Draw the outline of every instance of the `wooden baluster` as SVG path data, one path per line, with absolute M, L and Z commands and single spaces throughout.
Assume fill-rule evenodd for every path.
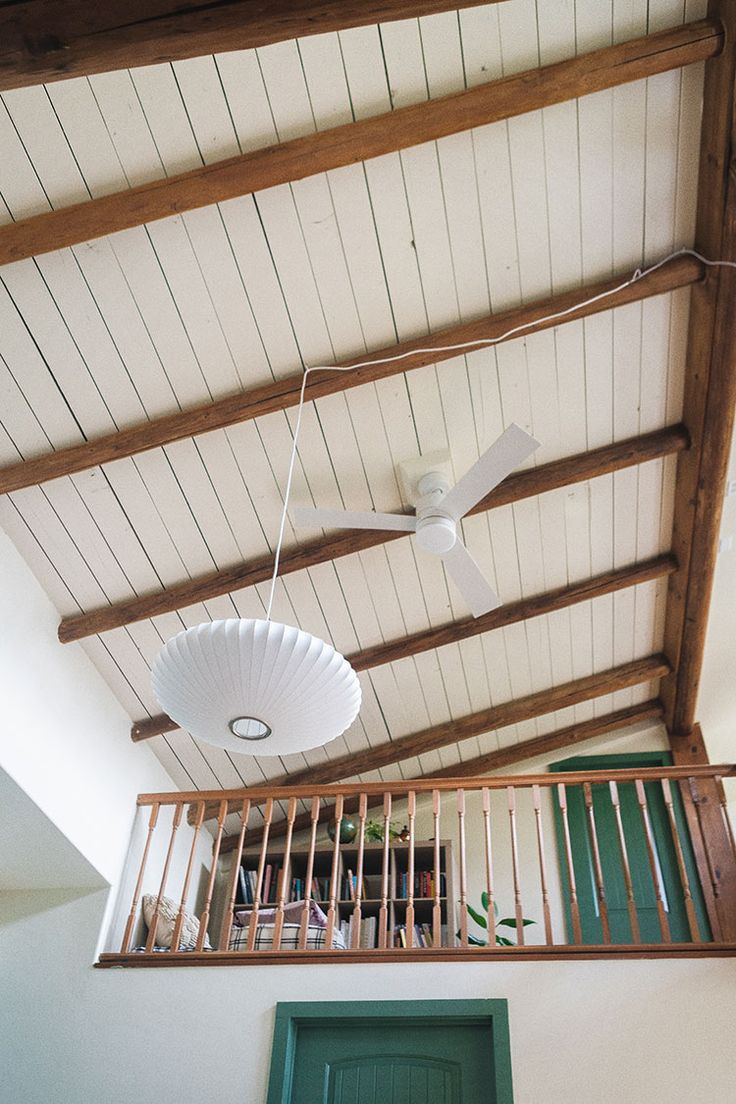
M 440 819 L 441 813 L 441 796 L 439 790 L 432 790 L 434 834 L 434 882 L 433 927 L 433 948 L 442 947 L 441 864 Z M 451 903 L 447 901 L 447 913 L 449 918 L 451 908 Z
M 193 827 L 191 846 L 186 868 L 179 908 L 172 933 L 171 944 L 172 950 L 178 950 L 180 941 L 181 929 L 183 925 L 185 909 L 198 839 L 205 813 L 205 803 L 201 801 L 196 803 L 196 814 Z
M 493 881 L 491 826 L 491 805 L 490 790 L 485 786 L 482 791 L 482 806 L 484 822 L 484 836 L 486 879 L 486 892 L 488 900 L 487 915 L 488 944 L 492 947 L 496 947 L 496 932 L 495 903 Z
M 219 950 L 224 951 L 228 950 L 233 921 L 239 882 L 240 871 L 250 809 L 250 800 L 245 798 L 240 813 L 241 824 L 237 847 L 233 856 L 229 889 L 224 912 L 219 943 Z
M 407 808 L 407 813 L 409 824 L 409 839 L 407 873 L 407 899 L 406 922 L 406 944 L 409 949 L 415 945 L 415 933 L 414 929 L 415 923 L 414 889 L 415 867 L 415 828 L 416 806 L 416 794 L 413 790 L 408 793 Z
M 409 830 L 407 857 L 407 877 L 406 943 L 407 947 L 413 947 L 416 941 L 414 929 L 415 923 L 415 907 L 414 903 L 415 893 L 415 829 L 416 807 L 416 794 L 413 790 L 407 793 L 407 815 Z
M 693 804 L 695 809 L 706 858 L 711 885 L 713 894 L 716 898 L 720 897 L 720 882 L 713 865 L 712 857 L 710 848 L 708 844 L 708 826 L 704 824 L 700 808 L 700 797 L 695 777 L 689 777 L 687 780 Z
M 566 867 L 568 878 L 571 916 L 572 920 L 574 945 L 582 945 L 582 935 L 579 908 L 572 855 L 567 806 L 566 790 L 564 782 L 557 785 L 558 801 L 561 814 L 565 847 Z
M 464 789 L 457 789 L 457 804 L 459 847 L 460 893 L 460 941 L 462 947 L 468 948 L 468 922 L 467 899 L 466 860 L 465 813 L 465 793 Z M 452 904 L 448 900 L 448 913 Z
M 147 834 L 138 875 L 132 899 L 130 912 L 126 924 L 119 953 L 124 954 L 129 951 L 134 926 L 146 867 L 154 830 L 156 826 L 160 805 L 156 803 L 151 806 Z
M 367 811 L 367 794 L 361 794 L 359 798 L 359 837 L 355 895 L 355 904 L 352 919 L 352 929 L 351 947 L 356 950 L 360 945 L 360 933 L 362 918 L 363 876 L 364 860 L 364 851 L 365 841 L 364 836 Z
M 336 916 L 336 908 L 338 897 L 341 822 L 343 818 L 344 799 L 342 793 L 336 797 L 334 809 L 335 837 L 333 851 L 330 885 L 330 893 L 328 913 L 328 920 L 325 938 L 324 950 L 332 950 Z
M 155 938 L 160 912 L 160 903 L 164 894 L 177 834 L 180 824 L 184 807 L 182 801 L 175 804 L 170 837 L 158 894 L 145 946 L 146 953 L 150 953 L 153 949 L 155 942 Z
M 609 781 L 609 787 L 616 823 L 619 847 L 627 898 L 627 903 L 633 943 L 637 944 L 641 942 L 640 929 L 634 894 L 633 883 L 622 821 L 617 785 L 616 781 Z
M 541 791 L 539 785 L 534 785 L 532 789 L 540 876 L 546 944 L 551 946 L 553 942 L 549 896 L 547 881 L 547 875 L 542 822 Z
M 273 814 L 273 798 L 268 798 L 265 805 L 263 830 L 256 881 L 255 891 L 253 895 L 253 905 L 250 916 L 247 950 L 252 952 L 255 948 L 255 944 L 262 890 L 265 870 L 270 828 Z
M 643 824 L 650 869 L 655 891 L 657 910 L 663 942 L 671 942 L 671 936 L 662 889 L 661 878 L 657 863 L 655 845 L 649 815 L 647 801 L 643 782 L 639 778 L 635 782 L 635 786 Z
M 217 866 L 224 829 L 224 823 L 228 813 L 228 800 L 222 800 L 219 804 L 217 824 L 217 831 L 213 847 L 210 874 L 208 881 L 204 908 L 200 918 L 198 938 L 196 944 L 196 952 L 202 952 L 209 925 L 211 904 L 215 881 L 217 874 Z
M 523 913 L 519 869 L 518 846 L 516 820 L 515 797 L 515 787 L 507 787 L 511 849 L 512 866 L 514 889 L 515 911 L 517 938 L 517 945 L 522 946 L 525 941 L 524 934 Z
M 305 950 L 307 941 L 309 922 L 309 904 L 312 897 L 312 885 L 314 874 L 314 865 L 317 833 L 320 808 L 320 798 L 316 795 L 312 798 L 311 811 L 311 833 L 305 880 L 304 905 L 301 920 L 298 946 L 300 950 Z
M 698 943 L 702 941 L 700 934 L 696 911 L 688 876 L 674 809 L 670 783 L 668 779 L 661 779 L 661 785 L 677 860 L 678 869 L 682 886 L 684 903 L 692 942 Z
M 595 822 L 591 784 L 585 781 L 583 788 L 593 860 L 594 878 L 604 944 L 610 944 L 611 939 L 608 909 L 597 834 Z
M 383 840 L 381 895 L 381 904 L 379 912 L 379 937 L 378 944 L 379 948 L 386 948 L 387 944 L 388 924 L 388 892 L 390 848 L 390 820 L 392 804 L 391 794 L 387 793 L 384 797 L 383 806 L 383 819 L 384 823 Z
M 289 799 L 287 810 L 287 832 L 280 875 L 280 884 L 277 888 L 277 906 L 274 927 L 272 945 L 275 951 L 280 951 L 284 919 L 285 894 L 290 883 L 289 869 L 294 823 L 296 815 L 297 799 L 293 797 Z
M 729 839 L 732 855 L 736 860 L 736 841 L 731 820 L 728 813 L 727 803 L 723 783 L 721 776 L 715 776 L 714 780 L 718 790 L 719 796 L 719 803 L 721 808 L 722 816 L 727 837 Z

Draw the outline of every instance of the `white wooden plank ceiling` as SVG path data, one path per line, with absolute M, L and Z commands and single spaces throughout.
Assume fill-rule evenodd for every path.
M 301 365 L 328 363 L 640 265 L 692 242 L 702 68 L 694 66 L 407 150 L 0 269 L 0 464 L 29 457 L 298 371 Z M 0 99 L 0 218 L 7 221 L 94 197 L 250 150 L 401 106 L 704 16 L 705 0 L 512 0 L 486 7 L 4 93 Z M 306 409 L 293 502 L 357 509 L 395 510 L 403 506 L 394 466 L 421 453 L 449 447 L 458 477 L 513 419 L 541 440 L 537 464 L 672 424 L 680 415 L 688 292 L 683 290 L 322 400 Z M 267 553 L 274 545 L 294 419 L 290 411 L 178 443 L 0 498 L 0 519 L 64 616 L 92 609 Z M 325 749 L 283 760 L 230 756 L 177 731 L 154 739 L 155 751 L 181 786 L 210 788 L 253 783 L 640 657 L 661 648 L 665 583 L 660 580 L 361 674 L 365 705 L 353 729 Z M 674 459 L 647 464 L 467 519 L 463 538 L 506 602 L 655 555 L 670 547 Z M 468 614 L 438 563 L 403 540 L 289 576 L 279 587 L 273 616 L 315 632 L 347 653 Z M 211 617 L 263 615 L 264 585 L 92 638 L 83 645 L 134 720 L 160 711 L 150 689 L 149 664 L 171 634 Z M 649 697 L 657 688 L 644 686 L 384 768 L 379 777 L 409 777 Z M 289 547 L 320 535 L 287 530 Z

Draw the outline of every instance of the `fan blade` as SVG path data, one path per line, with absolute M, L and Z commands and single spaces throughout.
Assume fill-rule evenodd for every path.
M 539 447 L 539 443 L 513 422 L 495 443 L 490 446 L 462 478 L 447 493 L 438 505 L 440 510 L 458 521 L 477 503 Z
M 457 540 L 452 549 L 441 556 L 447 572 L 457 587 L 474 617 L 478 617 L 498 607 L 502 604 L 500 599 L 490 586 L 475 561 L 461 541 Z
M 346 529 L 354 528 L 359 529 L 394 530 L 414 532 L 416 528 L 416 517 L 407 515 L 370 512 L 359 512 L 303 507 L 295 507 L 291 513 L 295 526 Z

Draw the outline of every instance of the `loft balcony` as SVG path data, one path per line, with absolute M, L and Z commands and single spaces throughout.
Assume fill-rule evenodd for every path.
M 736 766 L 706 766 L 553 771 L 547 774 L 350 785 L 140 795 L 126 871 L 102 967 L 415 960 L 719 955 L 736 953 L 732 903 L 736 874 L 736 849 L 720 780 L 736 773 Z

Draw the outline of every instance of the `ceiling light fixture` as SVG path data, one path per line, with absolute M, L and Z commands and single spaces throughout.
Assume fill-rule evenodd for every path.
M 304 370 L 265 620 L 232 618 L 201 624 L 176 635 L 162 649 L 152 667 L 152 684 L 157 699 L 170 718 L 196 738 L 231 752 L 272 756 L 297 753 L 326 744 L 341 735 L 358 716 L 362 690 L 356 673 L 342 654 L 317 637 L 292 626 L 270 621 L 295 462 L 309 368 Z
M 318 638 L 294 627 L 266 620 L 232 618 L 198 625 L 175 636 L 166 644 L 153 666 L 152 678 L 155 695 L 167 713 L 195 737 L 231 752 L 259 755 L 289 755 L 327 743 L 345 731 L 358 713 L 361 696 L 360 685 L 352 667 L 335 649 Z

